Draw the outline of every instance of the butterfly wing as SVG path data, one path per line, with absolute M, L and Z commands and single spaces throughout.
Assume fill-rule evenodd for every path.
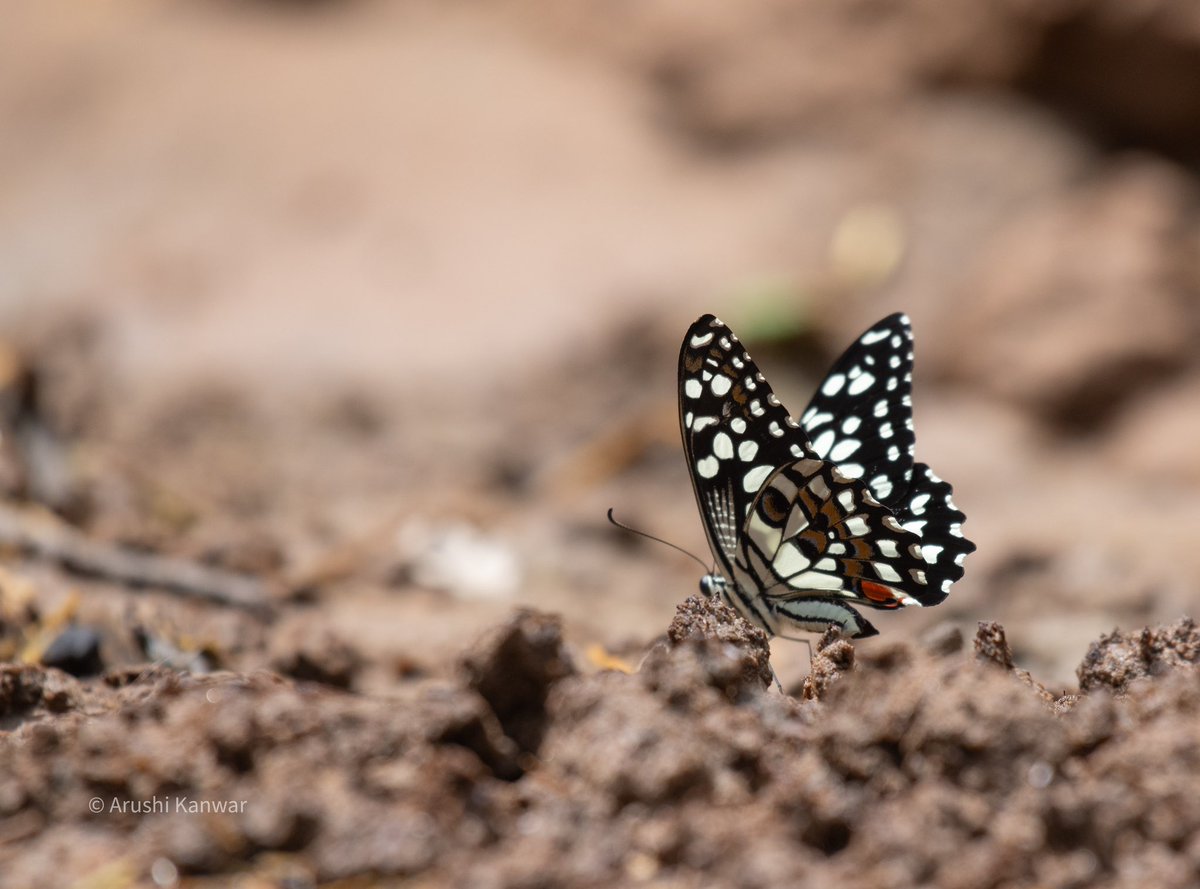
M 963 535 L 962 528 L 965 516 L 953 503 L 951 486 L 937 477 L 925 463 L 915 463 L 912 485 L 903 502 L 895 507 L 896 518 L 905 529 L 920 536 L 922 553 L 927 566 L 925 570 L 928 578 L 926 596 L 919 601 L 923 605 L 935 605 L 945 599 L 952 584 L 963 576 L 965 556 L 976 549 L 975 544 Z
M 832 463 L 804 457 L 778 469 L 756 496 L 742 533 L 743 550 L 740 565 L 749 575 L 765 579 L 761 586 L 768 605 L 792 619 L 819 624 L 830 599 L 847 609 L 850 602 L 875 608 L 894 609 L 909 605 L 932 604 L 944 597 L 931 578 L 919 533 L 904 526 L 888 507 L 882 506 L 861 480 L 848 478 Z
M 689 328 L 682 344 L 679 362 L 679 415 L 685 455 L 710 547 L 726 578 L 733 580 L 742 527 L 754 498 L 769 475 L 780 466 L 807 453 L 807 440 L 795 420 L 788 415 L 732 330 L 712 315 L 703 315 Z
M 864 479 L 879 502 L 890 505 L 900 502 L 912 483 L 915 436 L 912 421 L 912 401 L 913 337 L 908 317 L 901 312 L 886 317 L 862 334 L 836 361 L 800 418 L 817 456 L 836 463 L 844 475 Z

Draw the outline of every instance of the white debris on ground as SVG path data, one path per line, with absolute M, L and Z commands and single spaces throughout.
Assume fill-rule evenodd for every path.
M 401 557 L 411 573 L 411 579 L 417 585 L 446 592 L 458 598 L 472 600 L 499 600 L 513 598 L 519 589 L 521 578 L 519 559 L 512 547 L 474 526 L 461 522 L 434 523 L 417 519 L 407 522 L 398 530 L 396 540 Z

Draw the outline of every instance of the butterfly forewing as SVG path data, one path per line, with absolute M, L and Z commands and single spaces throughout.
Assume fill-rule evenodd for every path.
M 755 496 L 769 475 L 782 465 L 806 454 L 807 440 L 796 423 L 778 401 L 761 373 L 729 328 L 710 314 L 696 321 L 685 335 L 679 359 L 679 404 L 681 429 L 689 470 L 712 551 L 731 580 L 744 520 Z
M 868 329 L 841 355 L 816 391 L 800 420 L 817 455 L 838 465 L 844 475 L 864 479 L 879 502 L 890 505 L 900 500 L 909 488 L 912 476 L 915 438 L 912 421 L 912 399 L 913 339 L 909 319 L 902 313 L 894 313 Z
M 962 526 L 966 516 L 953 504 L 951 486 L 937 477 L 927 465 L 916 462 L 913 473 L 913 483 L 903 502 L 894 507 L 897 521 L 907 530 L 919 535 L 927 580 L 923 596 L 917 597 L 921 605 L 935 605 L 944 600 L 952 584 L 962 577 L 964 557 L 976 549 L 975 544 L 963 536 Z

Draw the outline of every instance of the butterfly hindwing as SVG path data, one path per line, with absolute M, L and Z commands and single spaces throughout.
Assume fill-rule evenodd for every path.
M 845 475 L 864 479 L 878 500 L 889 506 L 901 499 L 911 484 L 915 438 L 912 421 L 912 399 L 913 338 L 909 318 L 902 313 L 894 313 L 866 330 L 836 361 L 801 416 L 801 423 L 819 457 L 836 463 Z
M 765 579 L 764 594 L 771 600 L 786 601 L 815 594 L 835 597 L 875 608 L 890 609 L 919 604 L 927 597 L 929 579 L 919 534 L 904 527 L 888 508 L 879 503 L 862 481 L 845 477 L 833 463 L 804 457 L 780 468 L 766 483 L 755 500 L 743 531 L 744 566 L 751 577 Z

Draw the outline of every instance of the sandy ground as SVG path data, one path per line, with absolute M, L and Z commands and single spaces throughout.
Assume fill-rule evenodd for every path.
M 1078 886 L 1191 885 L 1197 869 L 1192 772 L 1191 631 L 1178 620 L 1199 610 L 1200 316 L 1196 14 L 1184 3 L 1073 2 L 1041 7 L 991 0 L 966 11 L 910 0 L 884 12 L 864 2 L 491 4 L 249 3 L 10 4 L 0 36 L 0 542 L 0 777 L 0 885 L 169 884 L 213 879 L 414 881 L 410 885 L 700 885 L 706 872 L 736 884 Z M 806 646 L 775 641 L 770 661 L 790 695 L 761 691 L 736 668 L 759 643 L 659 642 L 700 573 L 688 558 L 610 529 L 604 511 L 707 556 L 678 440 L 674 377 L 679 338 L 696 315 L 714 310 L 742 334 L 786 405 L 800 407 L 832 357 L 874 319 L 903 308 L 915 327 L 917 455 L 952 483 L 978 551 L 943 606 L 877 616 L 882 636 L 810 660 Z M 245 797 L 242 813 L 119 812 L 123 802 Z M 1132 684 L 1096 666 L 1116 627 L 1142 679 Z M 1003 624 L 1007 642 L 970 653 L 979 620 Z

